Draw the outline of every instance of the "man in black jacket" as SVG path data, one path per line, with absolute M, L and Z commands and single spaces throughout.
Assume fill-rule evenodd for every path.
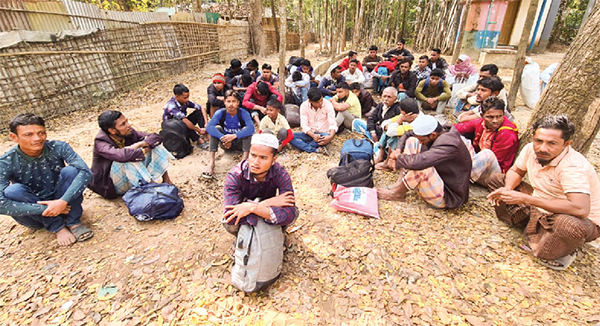
M 402 59 L 400 62 L 399 69 L 393 72 L 390 78 L 391 86 L 398 88 L 398 101 L 400 101 L 407 97 L 411 98 L 415 98 L 415 90 L 417 86 L 417 78 L 415 73 L 410 70 L 412 61 L 408 59 Z
M 397 101 L 397 90 L 393 87 L 386 87 L 382 93 L 382 102 L 378 104 L 368 117 L 367 122 L 367 129 L 374 142 L 378 142 L 383 132 L 381 125 L 382 122 L 400 114 L 400 106 Z
M 397 48 L 391 50 L 383 54 L 383 57 L 387 57 L 388 58 L 392 57 L 396 58 L 397 62 L 403 59 L 408 59 L 412 61 L 414 60 L 414 57 L 411 52 L 404 47 L 405 43 L 405 39 L 399 39 L 397 43 Z

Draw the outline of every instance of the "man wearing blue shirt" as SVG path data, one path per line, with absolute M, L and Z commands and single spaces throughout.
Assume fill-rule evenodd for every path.
M 59 245 L 66 246 L 78 241 L 85 241 L 93 236 L 93 231 L 81 223 L 83 192 L 93 176 L 86 164 L 67 143 L 60 141 L 48 141 L 44 119 L 33 114 L 21 114 L 9 121 L 10 137 L 17 145 L 0 157 L 0 214 L 9 215 L 20 224 L 33 229 L 45 229 L 56 234 Z

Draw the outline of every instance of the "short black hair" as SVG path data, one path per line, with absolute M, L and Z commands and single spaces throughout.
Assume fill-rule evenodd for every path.
M 350 87 L 347 82 L 339 82 L 338 84 L 337 82 L 336 88 L 340 89 L 339 88 L 343 89 L 350 90 Z
M 573 135 L 575 131 L 575 126 L 571 123 L 566 115 L 546 115 L 532 125 L 534 135 L 537 129 L 549 129 L 560 130 L 562 133 L 562 137 L 564 141 L 569 141 Z
M 483 65 L 480 69 L 481 72 L 486 71 L 488 71 L 489 72 L 491 76 L 496 76 L 498 73 L 498 67 L 494 64 L 485 64 L 487 65 Z
M 265 82 L 260 81 L 256 86 L 257 91 L 262 95 L 267 95 L 270 93 L 270 89 L 268 84 Z
M 341 71 L 342 69 L 339 65 L 335 67 L 334 67 L 331 72 L 333 73 L 333 72 L 337 71 Z
M 404 58 L 402 59 L 401 59 L 398 65 L 398 66 L 402 64 L 407 63 L 410 65 L 408 66 L 412 66 L 412 60 L 408 58 Z
M 350 90 L 361 90 L 361 84 L 357 82 L 355 82 L 350 84 Z
M 370 51 L 375 50 L 373 51 L 378 51 L 378 47 L 375 45 L 371 45 L 368 50 Z
M 108 129 L 113 128 L 115 128 L 116 124 L 116 120 L 118 120 L 122 115 L 122 113 L 118 111 L 114 110 L 110 110 L 108 111 L 102 112 L 98 118 L 98 124 L 101 129 L 102 130 L 108 134 L 110 134 Z
M 417 100 L 413 98 L 409 98 L 407 97 L 400 102 L 400 110 L 407 113 L 412 113 L 419 114 L 419 108 Z
M 268 70 L 272 70 L 272 66 L 270 64 L 266 63 L 264 63 L 261 68 L 262 70 L 266 69 Z
M 309 101 L 314 102 L 316 102 L 320 101 L 323 96 L 321 92 L 318 88 L 311 88 L 308 90 L 308 94 L 307 94 Z
M 240 60 L 236 59 L 232 59 L 230 62 L 231 69 L 232 68 L 238 68 L 242 66 L 242 64 Z
M 173 89 L 173 90 L 174 95 L 181 95 L 185 93 L 189 93 L 189 88 L 182 84 L 176 84 Z
M 419 57 L 420 61 L 422 59 L 428 60 L 426 61 L 429 61 L 429 57 L 427 55 L 423 55 Z
M 401 38 L 397 41 L 397 44 L 400 43 L 404 45 L 405 43 L 405 39 Z
M 9 125 L 10 131 L 15 134 L 17 134 L 17 127 L 19 126 L 36 125 L 41 126 L 45 128 L 45 121 L 41 117 L 36 115 L 32 113 L 23 113 L 25 114 L 20 114 L 10 120 Z
M 442 69 L 436 68 L 431 71 L 430 76 L 437 76 L 435 77 L 443 78 L 444 74 L 445 73 L 441 70 Z
M 489 96 L 489 97 L 485 99 L 481 105 L 481 115 L 483 116 L 487 111 L 492 110 L 500 110 L 504 112 L 504 110 L 506 106 L 505 102 L 501 99 L 495 96 Z
M 277 110 L 281 110 L 283 106 L 281 102 L 282 101 L 280 101 L 276 99 L 270 99 L 267 103 L 266 105 L 269 106 L 276 108 Z
M 300 64 L 301 66 L 305 65 L 303 66 L 307 66 L 310 67 L 311 66 L 311 62 L 307 59 L 303 59 Z
M 292 80 L 293 82 L 300 81 L 303 79 L 302 73 L 298 70 L 297 70 L 292 73 Z
M 438 48 L 433 48 L 430 50 L 439 54 L 441 54 L 441 50 Z
M 227 99 L 229 97 L 233 97 L 239 102 L 241 102 L 241 100 L 240 96 L 238 92 L 232 89 L 225 91 L 225 95 L 224 98 Z
M 477 81 L 477 84 L 485 88 L 489 89 L 493 92 L 497 91 L 501 91 L 504 87 L 503 83 L 501 81 L 498 77 L 494 76 L 490 77 L 486 77 L 481 79 Z
M 257 60 L 255 59 L 250 60 L 247 64 L 247 67 L 254 67 L 258 68 L 259 64 Z
M 357 52 L 353 51 L 349 51 L 348 56 L 349 57 L 351 57 L 357 54 Z
M 358 66 L 358 62 L 360 62 L 356 59 L 353 59 L 349 60 L 349 63 L 356 63 Z
M 250 86 L 253 82 L 252 76 L 248 73 L 243 73 L 240 78 L 241 84 L 245 87 L 246 87 Z

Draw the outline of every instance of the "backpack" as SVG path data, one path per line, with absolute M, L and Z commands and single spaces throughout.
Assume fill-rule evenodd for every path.
M 234 264 L 231 273 L 231 280 L 233 285 L 240 290 L 246 292 L 254 292 L 262 290 L 276 281 L 280 277 L 283 259 L 283 248 L 284 238 L 281 226 L 268 224 L 262 218 L 258 218 L 256 226 L 244 224 L 240 225 L 235 245 Z
M 300 107 L 297 105 L 288 103 L 284 105 L 284 112 L 283 114 L 289 124 L 292 128 L 301 126 L 300 125 Z
M 430 82 L 430 78 L 428 76 L 427 79 L 425 81 L 424 86 L 422 90 L 422 93 L 426 92 L 429 86 Z M 439 84 L 438 82 L 438 93 L 441 94 L 443 93 L 443 80 L 440 80 Z
M 167 219 L 173 219 L 181 213 L 184 207 L 183 201 L 179 196 L 177 187 L 166 183 L 150 183 L 142 182 L 137 186 L 130 189 L 123 195 L 123 200 L 129 211 L 129 213 L 139 221 L 145 221 Z
M 340 154 L 340 160 L 339 164 L 340 166 L 344 165 L 357 159 L 362 159 L 368 161 L 373 161 L 373 147 L 371 143 L 366 139 L 350 139 L 345 141 L 342 147 Z
M 333 190 L 335 190 L 337 184 L 346 187 L 374 187 L 373 178 L 374 165 L 373 165 L 372 161 L 361 159 L 356 159 L 348 163 L 348 160 L 343 160 L 344 164 L 340 166 L 332 168 L 327 171 L 327 176 L 333 186 Z
M 244 128 L 245 127 L 245 123 L 242 117 L 241 109 L 242 110 L 243 110 L 240 106 L 237 110 L 237 116 L 240 126 L 240 128 Z M 226 109 L 223 109 L 223 110 L 219 124 L 221 127 L 225 128 L 226 113 L 227 115 Z
M 163 145 L 175 158 L 180 159 L 190 154 L 193 148 L 187 137 L 188 128 L 182 120 L 172 118 L 174 119 L 169 119 L 162 122 L 160 135 L 163 139 Z

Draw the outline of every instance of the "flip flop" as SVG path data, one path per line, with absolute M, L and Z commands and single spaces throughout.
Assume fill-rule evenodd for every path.
M 563 271 L 569 267 L 575 259 L 576 257 L 576 253 L 572 253 L 574 254 L 564 256 L 554 260 L 547 260 L 539 259 L 540 264 L 548 268 L 559 271 Z
M 211 179 L 213 178 L 213 174 L 211 172 L 205 171 L 206 172 L 202 172 L 201 177 L 204 179 Z
M 94 235 L 93 231 L 88 227 L 82 224 L 72 229 L 70 229 L 71 233 L 75 236 L 77 242 L 82 242 L 87 240 L 93 237 Z
M 196 146 L 194 147 L 204 150 L 208 150 L 209 148 L 209 144 L 206 142 L 203 143 L 194 145 Z

